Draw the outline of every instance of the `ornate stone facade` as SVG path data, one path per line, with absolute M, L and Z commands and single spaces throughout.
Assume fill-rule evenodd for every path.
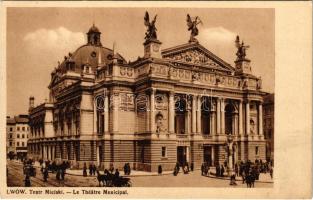
M 28 144 L 29 155 L 35 158 L 42 158 L 46 160 L 69 160 L 73 167 L 81 168 L 84 163 L 93 162 L 106 169 L 112 163 L 115 167 L 122 168 L 125 163 L 130 163 L 133 169 L 151 171 L 156 171 L 160 164 L 164 170 L 172 170 L 177 162 L 183 164 L 187 162 L 198 169 L 204 161 L 213 166 L 217 164 L 224 164 L 228 162 L 227 140 L 228 134 L 233 136 L 233 162 L 260 159 L 265 160 L 265 142 L 263 134 L 262 109 L 262 100 L 265 93 L 260 90 L 261 80 L 250 73 L 244 73 L 240 66 L 250 65 L 250 61 L 236 61 L 237 69 L 216 56 L 197 42 L 192 42 L 163 50 L 161 50 L 161 42 L 157 40 L 150 40 L 144 44 L 144 57 L 132 62 L 127 63 L 123 57 L 106 48 L 102 47 L 100 40 L 100 32 L 94 25 L 88 33 L 88 39 L 91 34 L 97 41 L 89 41 L 64 60 L 51 74 L 50 93 L 50 101 L 30 110 L 31 137 Z M 159 48 L 146 48 L 155 45 Z

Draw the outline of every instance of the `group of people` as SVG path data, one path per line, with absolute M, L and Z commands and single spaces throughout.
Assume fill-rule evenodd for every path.
M 224 165 L 216 165 L 216 177 L 224 177 L 225 168 Z
M 181 166 L 184 174 L 187 174 L 191 171 L 189 170 L 193 171 L 193 165 L 192 163 L 190 167 L 189 168 L 189 163 L 187 162 L 183 164 L 176 163 L 176 164 L 173 171 L 173 175 L 176 176 L 177 176 L 178 172 L 179 174 L 180 168 Z
M 249 160 L 245 162 L 241 162 L 237 165 L 236 163 L 235 168 L 235 172 L 237 176 L 241 176 L 243 181 L 242 180 L 243 185 L 245 182 L 247 185 L 247 187 L 254 187 L 254 184 L 255 180 L 259 180 L 260 173 L 265 173 L 269 172 L 272 179 L 273 177 L 273 169 L 272 162 L 268 161 L 264 162 L 261 160 L 255 160 L 255 162 L 254 163 Z
M 52 173 L 56 173 L 56 179 L 59 181 L 64 180 L 65 178 L 66 171 L 69 167 L 70 169 L 70 164 L 67 160 L 67 162 L 63 161 L 62 163 L 56 163 L 56 161 L 53 161 L 52 164 L 50 160 L 46 161 L 39 160 L 39 162 L 41 166 L 41 171 L 43 175 L 43 181 L 46 182 L 49 176 L 49 171 Z

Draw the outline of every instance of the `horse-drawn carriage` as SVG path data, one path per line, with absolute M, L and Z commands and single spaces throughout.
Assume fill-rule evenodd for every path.
M 35 177 L 36 175 L 36 168 L 31 164 L 25 164 L 23 167 L 23 174 L 26 175 L 32 176 Z
M 102 183 L 102 185 L 108 187 L 131 187 L 132 184 L 131 183 L 130 178 L 119 176 L 115 176 L 115 175 L 108 172 L 103 173 L 105 174 L 100 174 L 98 170 L 97 173 L 97 179 L 99 183 L 99 188 L 101 185 L 101 181 Z

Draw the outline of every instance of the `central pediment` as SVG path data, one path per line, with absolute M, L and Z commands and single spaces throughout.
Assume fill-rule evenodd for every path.
M 235 70 L 231 65 L 227 63 L 217 56 L 198 43 L 194 42 L 195 43 L 188 43 L 183 45 L 177 46 L 163 50 L 162 53 L 163 58 L 166 58 L 175 62 L 185 63 L 188 64 L 202 66 L 208 68 L 225 71 L 232 72 Z

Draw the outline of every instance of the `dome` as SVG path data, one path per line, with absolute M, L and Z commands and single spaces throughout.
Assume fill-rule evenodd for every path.
M 79 72 L 81 71 L 83 65 L 87 64 L 87 63 L 94 69 L 96 69 L 100 61 L 100 64 L 105 65 L 112 63 L 113 59 L 113 50 L 110 49 L 102 46 L 97 46 L 88 44 L 80 47 L 69 57 L 61 64 L 61 68 L 65 69 L 66 67 L 66 62 L 70 61 L 74 63 L 75 67 L 74 71 Z M 116 56 L 119 62 L 124 64 L 128 63 L 126 61 L 121 55 L 117 54 Z
M 99 29 L 93 24 L 93 26 L 89 29 L 88 33 L 100 33 Z

